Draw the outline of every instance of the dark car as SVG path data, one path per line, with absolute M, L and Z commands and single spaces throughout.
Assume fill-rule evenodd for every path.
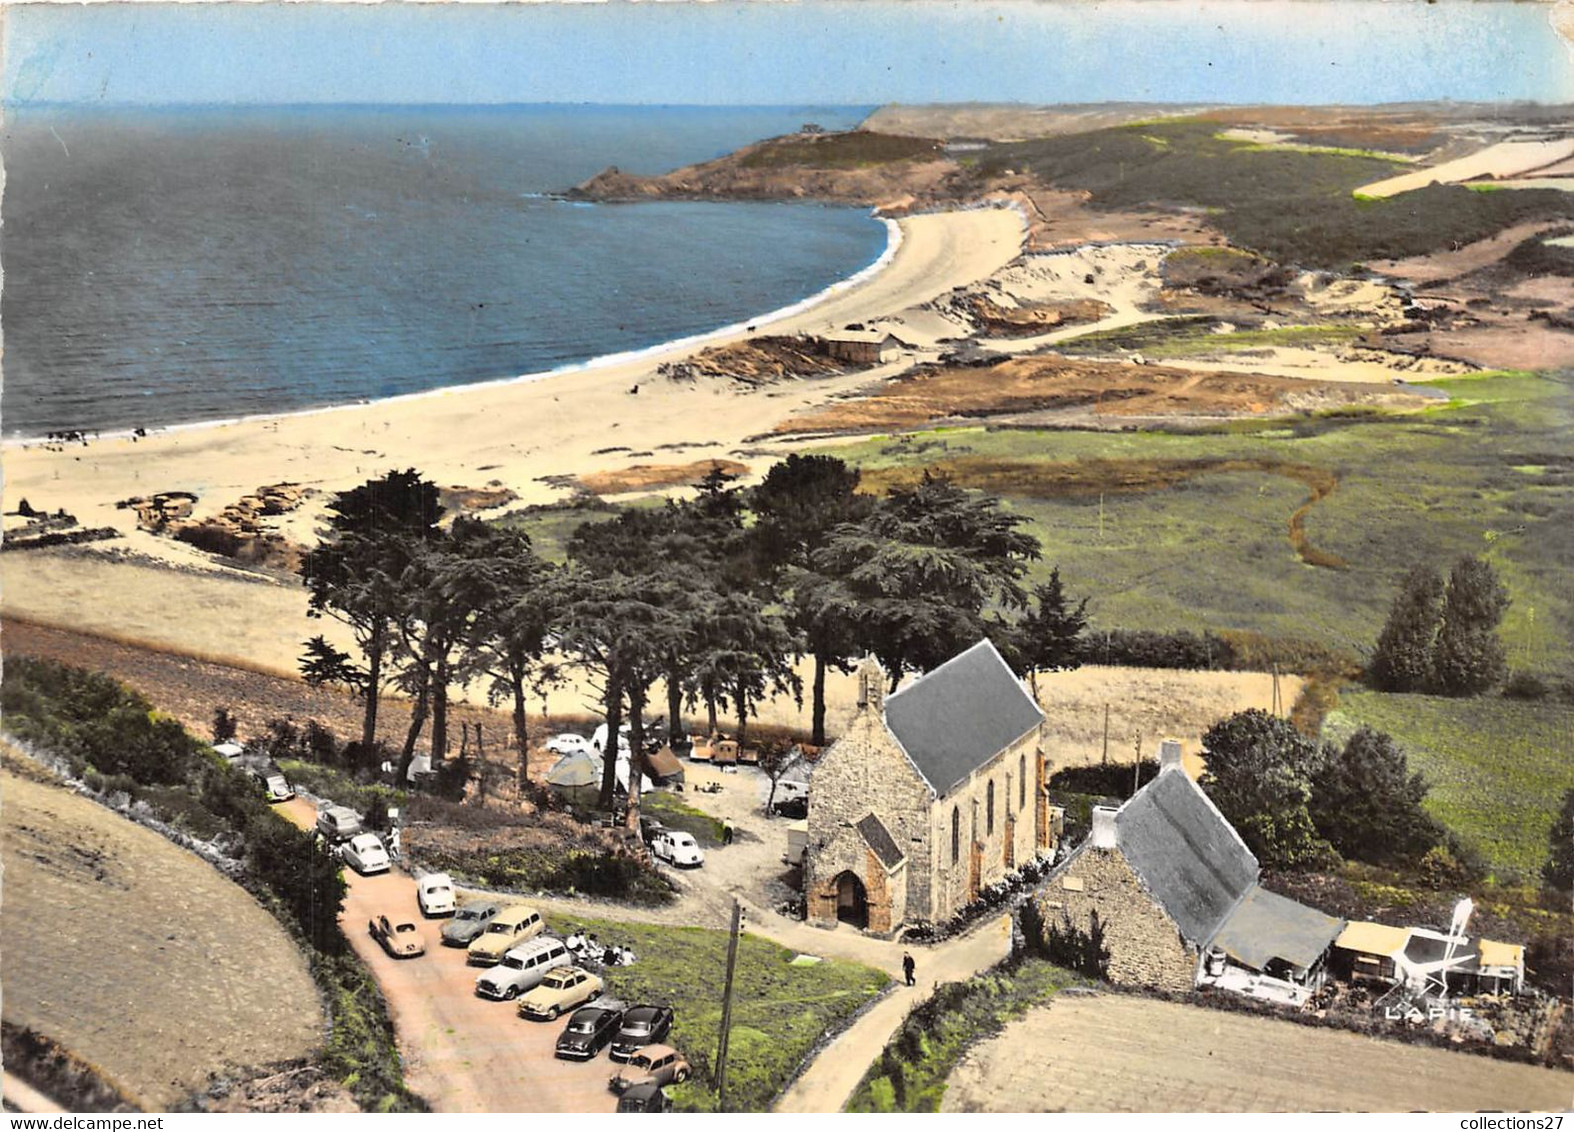
M 808 800 L 807 795 L 779 800 L 773 804 L 772 809 L 777 815 L 793 820 L 802 820 L 808 817 Z
M 611 1061 L 626 1062 L 640 1047 L 660 1042 L 668 1038 L 675 1015 L 670 1007 L 653 1005 L 638 1005 L 626 1011 L 621 1027 L 613 1040 L 609 1054 Z
M 623 1021 L 623 1010 L 606 1007 L 584 1007 L 574 1013 L 556 1043 L 555 1056 L 560 1059 L 577 1060 L 591 1060 L 610 1042 L 620 1029 Z
M 616 1111 L 620 1113 L 642 1113 L 647 1112 L 664 1113 L 672 1111 L 672 1103 L 666 1096 L 661 1087 L 652 1082 L 631 1087 L 620 1096 Z

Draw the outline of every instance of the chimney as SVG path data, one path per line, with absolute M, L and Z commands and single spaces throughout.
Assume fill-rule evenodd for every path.
M 1159 760 L 1159 769 L 1161 774 L 1169 771 L 1182 769 L 1182 744 L 1178 739 L 1168 738 L 1161 741 Z
M 1117 841 L 1116 818 L 1117 810 L 1112 807 L 1097 806 L 1091 810 L 1092 828 L 1090 841 L 1093 848 L 1104 849 L 1115 849 Z

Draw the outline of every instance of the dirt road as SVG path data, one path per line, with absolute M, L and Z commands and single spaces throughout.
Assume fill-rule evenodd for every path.
M 1574 1103 L 1574 1074 L 1444 1050 L 1410 1046 L 1334 1030 L 1317 1030 L 1284 1021 L 1223 1013 L 1194 1006 L 1116 995 L 1060 996 L 970 1052 L 953 1073 L 941 1109 L 952 1112 L 1391 1111 L 1564 1110 Z
M 518 1018 L 513 1004 L 483 1000 L 474 994 L 474 980 L 481 968 L 467 966 L 465 950 L 440 946 L 439 932 L 444 920 L 421 921 L 428 946 L 427 955 L 413 960 L 393 960 L 368 935 L 365 924 L 378 913 L 417 915 L 414 880 L 400 871 L 367 878 L 345 869 L 349 889 L 341 922 L 356 952 L 373 973 L 387 1001 L 405 1063 L 406 1083 L 439 1112 L 614 1112 L 617 1100 L 606 1088 L 614 1069 L 604 1053 L 586 1064 L 555 1060 L 552 1050 L 564 1024 L 534 1023 Z M 298 798 L 280 808 L 304 829 L 315 824 L 313 804 Z

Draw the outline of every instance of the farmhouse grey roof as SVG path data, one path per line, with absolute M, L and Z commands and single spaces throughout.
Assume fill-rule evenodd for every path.
M 888 830 L 872 812 L 854 824 L 866 843 L 887 869 L 892 869 L 902 861 L 904 857 Z
M 943 797 L 983 764 L 1038 725 L 1044 717 L 1037 704 L 988 639 L 973 646 L 887 698 L 884 705 L 885 723 L 929 784 Z
M 1222 924 L 1212 943 L 1221 948 L 1236 962 L 1260 972 L 1276 957 L 1302 970 L 1310 969 L 1327 950 L 1344 927 L 1344 921 L 1254 885 Z
M 1255 885 L 1260 865 L 1231 826 L 1183 770 L 1173 769 L 1160 774 L 1119 809 L 1115 818 L 1118 846 L 1153 897 L 1161 904 L 1186 939 L 1197 945 L 1207 945 L 1239 901 Z

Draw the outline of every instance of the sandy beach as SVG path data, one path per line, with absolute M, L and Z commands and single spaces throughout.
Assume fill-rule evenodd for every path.
M 712 457 L 740 458 L 762 468 L 789 449 L 739 448 L 791 414 L 885 375 L 885 369 L 755 389 L 717 382 L 677 383 L 657 375 L 657 366 L 697 350 L 693 343 L 599 368 L 286 416 L 95 441 L 87 446 L 8 445 L 4 450 L 6 511 L 25 499 L 38 510 L 66 509 L 86 527 L 116 526 L 126 536 L 88 551 L 34 551 L 7 554 L 2 564 L 6 610 L 49 623 L 122 635 L 170 647 L 292 670 L 301 639 L 325 627 L 306 620 L 304 591 L 233 570 L 185 544 L 136 529 L 132 512 L 115 506 L 119 500 L 171 490 L 195 493 L 197 517 L 213 514 L 260 485 L 292 480 L 318 492 L 288 524 L 293 536 L 307 539 L 326 496 L 392 469 L 413 467 L 441 485 L 503 484 L 529 503 L 561 498 L 560 478 L 643 463 L 682 463 Z M 913 216 L 901 220 L 902 241 L 886 267 L 776 322 L 751 324 L 755 332 L 814 332 L 894 314 L 990 276 L 1021 253 L 1024 221 L 1015 210 L 987 208 Z M 143 564 L 115 563 L 96 551 L 112 549 Z M 705 342 L 714 345 L 748 336 L 740 330 Z

